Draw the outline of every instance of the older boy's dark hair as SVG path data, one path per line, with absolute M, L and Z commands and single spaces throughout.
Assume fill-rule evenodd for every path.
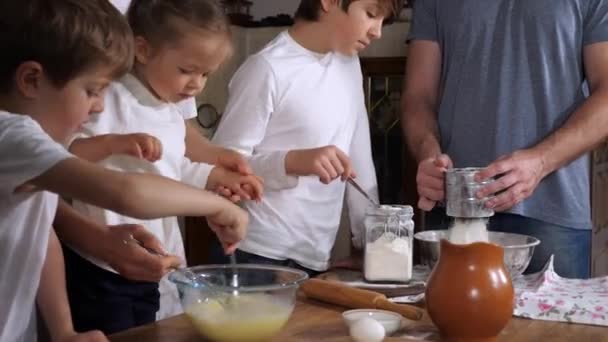
M 132 0 L 127 13 L 127 18 L 135 36 L 141 36 L 157 47 L 168 42 L 178 41 L 182 36 L 188 33 L 186 30 L 193 28 L 208 31 L 214 34 L 223 34 L 230 38 L 230 24 L 222 6 L 215 0 Z
M 110 77 L 119 77 L 131 68 L 133 57 L 133 38 L 127 22 L 118 10 L 107 0 L 9 0 L 0 2 L 0 45 L 2 49 L 0 56 L 0 92 L 9 92 L 14 86 L 14 79 L 17 68 L 24 62 L 33 61 L 41 64 L 46 76 L 57 88 L 62 88 L 69 81 L 94 68 L 107 66 L 111 71 Z
M 308 21 L 318 21 L 321 8 L 321 0 L 301 0 L 299 5 L 295 13 L 295 19 L 302 19 Z M 385 22 L 390 22 L 399 12 L 403 6 L 403 0 L 378 0 L 378 4 L 385 12 Z M 346 12 L 350 4 L 359 0 L 338 0 L 343 10 Z

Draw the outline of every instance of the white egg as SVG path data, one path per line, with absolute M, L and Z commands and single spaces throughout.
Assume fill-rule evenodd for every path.
M 369 317 L 365 317 L 360 319 L 353 323 L 350 327 L 350 334 L 353 339 L 357 342 L 379 342 L 383 340 L 385 336 L 385 331 L 383 326 L 378 322 L 374 319 Z

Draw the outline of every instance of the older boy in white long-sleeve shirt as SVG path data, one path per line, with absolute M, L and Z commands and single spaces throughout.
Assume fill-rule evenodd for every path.
M 329 268 L 330 252 L 334 243 L 342 211 L 345 182 L 332 181 L 338 177 L 344 179 L 354 176 L 366 191 L 377 197 L 377 183 L 371 152 L 368 120 L 364 100 L 361 69 L 357 55 L 370 41 L 379 37 L 384 18 L 398 8 L 396 2 L 370 0 L 348 1 L 302 0 L 296 15 L 296 24 L 290 29 L 281 33 L 260 52 L 250 57 L 235 74 L 230 84 L 230 100 L 212 142 L 237 150 L 247 156 L 254 172 L 264 178 L 266 191 L 261 203 L 244 205 L 250 214 L 249 232 L 236 254 L 238 262 L 257 262 L 281 264 L 301 268 L 312 274 Z M 360 194 L 346 191 L 354 246 L 361 249 L 363 240 L 363 217 L 367 202 Z M 216 262 L 225 261 L 219 252 L 212 255 Z

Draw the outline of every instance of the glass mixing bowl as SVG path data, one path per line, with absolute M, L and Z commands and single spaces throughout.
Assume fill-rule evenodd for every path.
M 206 265 L 180 269 L 171 273 L 168 278 L 177 286 L 184 311 L 201 334 L 212 341 L 223 342 L 250 342 L 267 341 L 279 332 L 287 321 L 293 310 L 295 304 L 296 292 L 300 284 L 308 278 L 305 272 L 290 268 L 270 265 L 239 264 L 235 265 Z M 235 273 L 238 286 L 233 286 Z

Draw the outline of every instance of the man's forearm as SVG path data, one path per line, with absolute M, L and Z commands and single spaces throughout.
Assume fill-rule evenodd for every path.
M 432 109 L 427 106 L 416 103 L 416 100 L 409 100 L 405 94 L 402 106 L 403 115 L 402 124 L 404 132 L 404 136 L 408 145 L 410 151 L 417 162 L 440 155 L 441 151 L 436 113 Z
M 608 135 L 608 86 L 604 89 L 598 89 L 578 108 L 564 124 L 564 125 L 532 148 L 542 156 L 543 162 L 544 176 L 545 176 L 566 165 L 583 154 L 591 150 L 603 141 Z
M 439 98 L 440 76 L 442 68 L 441 48 L 437 42 L 428 40 L 412 40 L 408 46 L 408 60 L 404 80 L 404 88 L 401 99 L 402 121 L 405 138 L 412 154 L 418 163 L 441 154 L 437 113 Z

